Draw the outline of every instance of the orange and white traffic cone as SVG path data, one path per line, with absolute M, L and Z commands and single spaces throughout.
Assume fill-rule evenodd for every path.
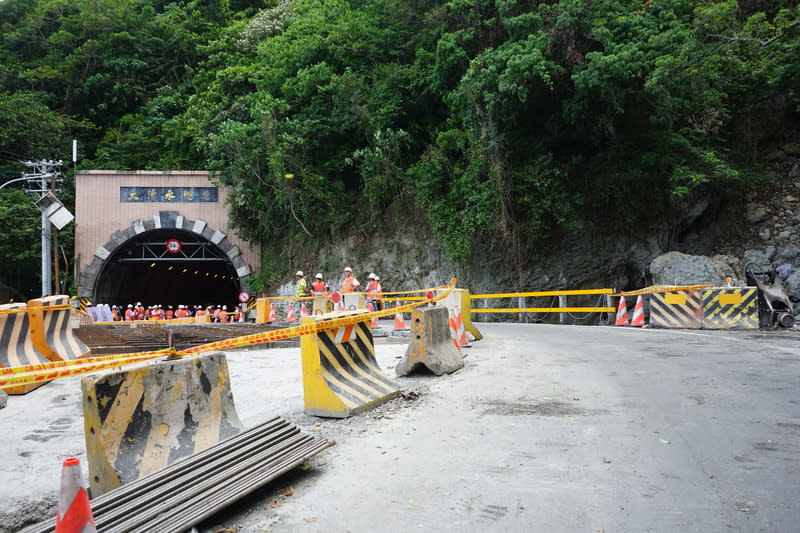
M 300 319 L 302 319 L 306 317 L 307 315 L 307 310 L 305 304 L 300 303 Z
M 294 322 L 296 321 L 296 317 L 293 304 L 291 302 L 287 304 L 287 319 L 286 317 L 287 322 Z
M 394 331 L 407 330 L 408 328 L 403 317 L 403 313 L 397 312 L 394 318 Z M 400 305 L 400 301 L 398 299 L 397 303 L 397 307 L 401 306 Z
M 616 315 L 615 326 L 622 326 L 629 325 L 628 317 L 627 312 L 627 305 L 625 301 L 625 297 L 621 295 Z
M 639 295 L 636 302 L 634 310 L 632 319 L 630 325 L 638 327 L 643 327 L 646 325 L 645 322 L 644 310 L 643 299 L 641 295 Z
M 275 307 L 270 304 L 270 310 L 268 318 L 268 322 L 277 322 L 277 317 Z
M 60 493 L 58 502 L 55 529 L 55 533 L 96 533 L 96 528 L 87 492 L 83 484 L 79 458 L 73 457 L 64 460 L 62 470 Z
M 239 316 L 239 322 L 244 324 L 245 320 L 246 309 L 245 305 L 242 305 L 240 309 Z

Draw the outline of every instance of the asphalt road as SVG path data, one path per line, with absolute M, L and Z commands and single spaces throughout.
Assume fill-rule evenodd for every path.
M 232 511 L 204 525 L 203 530 L 321 532 L 493 531 L 602 532 L 787 532 L 798 531 L 800 424 L 800 335 L 796 332 L 691 331 L 542 325 L 478 324 L 486 338 L 467 350 L 466 367 L 449 377 L 422 376 L 396 380 L 412 394 L 381 409 L 345 421 L 316 419 L 297 413 L 298 392 L 287 415 L 303 427 L 335 439 L 339 443 L 310 462 L 310 468 L 277 481 Z M 377 345 L 378 361 L 390 374 L 405 347 Z M 286 385 L 278 372 L 255 372 L 270 392 Z M 236 374 L 233 388 L 251 378 Z
M 303 414 L 299 348 L 228 352 L 232 386 L 239 415 L 247 428 L 278 414 L 308 431 L 336 441 L 336 445 L 200 526 L 199 531 L 283 532 L 533 531 L 562 532 L 797 532 L 800 444 L 800 334 L 796 332 L 693 331 L 520 324 L 476 324 L 486 337 L 466 350 L 465 368 L 449 376 L 418 375 L 395 379 L 405 396 L 361 415 L 342 420 L 316 418 Z M 18 513 L 21 504 L 30 517 L 38 500 L 45 509 L 57 489 L 61 458 L 84 453 L 78 379 L 70 378 L 46 386 L 23 397 L 12 397 L 0 416 L 0 474 L 0 522 Z M 377 360 L 390 376 L 406 346 L 377 340 Z

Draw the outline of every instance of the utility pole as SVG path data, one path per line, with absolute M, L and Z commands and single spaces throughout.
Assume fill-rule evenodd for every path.
M 32 162 L 28 161 L 21 164 L 33 169 L 33 172 L 22 175 L 26 180 L 26 192 L 37 194 L 40 201 L 48 194 L 61 191 L 63 181 L 60 177 L 60 169 L 63 161 L 42 161 Z M 52 243 L 53 233 L 49 217 L 43 209 L 41 223 L 41 233 L 42 283 L 41 288 L 42 296 L 53 294 L 52 281 L 53 247 Z

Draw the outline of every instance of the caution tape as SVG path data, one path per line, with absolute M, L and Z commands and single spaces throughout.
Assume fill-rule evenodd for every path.
M 174 348 L 169 348 L 156 351 L 87 358 L 83 359 L 13 367 L 0 368 L 0 388 L 8 386 L 20 386 L 44 382 L 60 378 L 85 374 L 100 370 L 124 366 L 157 358 L 166 355 L 178 355 Z
M 614 297 L 646 295 L 660 293 L 697 290 L 710 287 L 710 285 L 675 286 L 663 285 L 653 285 L 642 289 L 631 291 L 623 291 L 610 295 Z
M 432 298 L 374 312 L 365 313 L 323 321 L 312 324 L 305 324 L 297 326 L 209 343 L 184 350 L 187 354 L 236 348 L 245 346 L 290 339 L 297 336 L 312 334 L 357 323 L 388 316 L 393 316 L 397 313 L 409 311 L 426 302 L 437 302 L 447 297 L 451 291 L 450 290 Z
M 0 314 L 12 314 L 26 312 L 33 309 L 51 311 L 68 309 L 72 310 L 74 308 L 69 304 L 61 304 L 63 305 L 46 306 L 48 305 L 36 306 L 25 306 L 13 309 L 7 309 L 0 310 Z
M 175 357 L 277 341 L 315 333 L 377 318 L 393 315 L 399 312 L 409 311 L 424 302 L 416 302 L 405 305 L 369 313 L 362 313 L 329 320 L 292 327 L 205 344 L 179 352 L 172 347 L 156 351 L 95 357 L 90 358 L 33 365 L 0 368 L 0 388 L 10 386 L 19 386 L 49 381 L 60 378 L 85 374 L 101 370 L 119 367 L 138 362 L 150 360 L 166 355 Z M 450 290 L 426 301 L 433 303 L 443 299 L 450 294 Z
M 6 309 L 0 310 L 0 314 L 13 314 L 18 313 L 27 312 L 27 307 L 22 307 L 13 309 L 4 310 Z

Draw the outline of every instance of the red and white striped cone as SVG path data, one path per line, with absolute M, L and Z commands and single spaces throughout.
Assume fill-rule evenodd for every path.
M 464 327 L 460 310 L 459 306 L 454 306 L 454 317 L 456 329 L 456 338 L 458 342 L 461 347 L 472 347 L 469 343 L 467 335 Z
M 625 297 L 623 295 L 620 299 L 616 315 L 615 326 L 624 326 L 629 325 L 628 317 L 627 312 L 627 305 L 625 301 Z
M 79 458 L 73 457 L 64 460 L 62 470 L 60 493 L 58 502 L 55 529 L 55 533 L 96 533 L 96 528 L 87 492 L 83 484 Z
M 244 324 L 245 320 L 246 309 L 245 305 L 242 305 L 240 309 L 239 316 L 239 322 Z
M 307 311 L 305 304 L 300 303 L 300 319 L 302 319 L 308 316 Z
M 289 302 L 287 305 L 287 319 L 286 317 L 287 322 L 293 322 L 297 321 L 294 309 L 293 303 Z
M 277 317 L 275 307 L 270 304 L 270 310 L 268 318 L 268 322 L 277 322 Z
M 397 312 L 394 318 L 394 331 L 407 330 L 408 328 L 403 317 L 403 313 Z M 398 299 L 396 307 L 400 307 L 400 302 Z
M 645 322 L 644 310 L 643 299 L 641 295 L 639 295 L 635 306 L 632 319 L 630 325 L 638 327 L 643 327 L 646 325 Z

